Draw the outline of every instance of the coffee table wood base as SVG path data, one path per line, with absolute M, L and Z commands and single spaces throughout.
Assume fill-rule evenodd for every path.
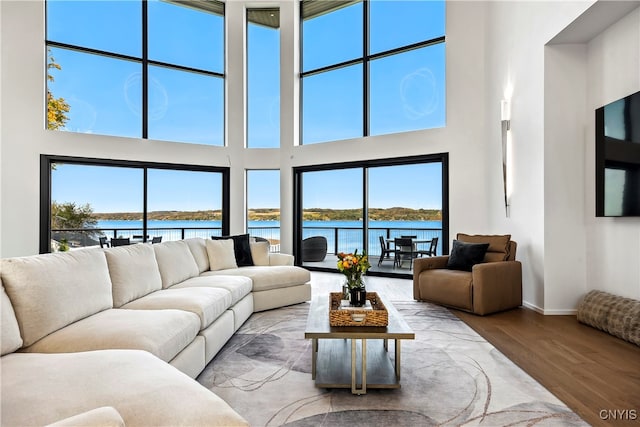
M 387 389 L 400 388 L 400 340 L 395 340 L 395 361 L 391 360 L 390 355 L 387 350 L 387 340 L 375 339 L 313 339 L 312 352 L 312 375 L 318 388 L 350 388 L 353 394 L 366 394 L 368 388 L 375 389 Z M 352 363 L 344 363 L 350 359 Z

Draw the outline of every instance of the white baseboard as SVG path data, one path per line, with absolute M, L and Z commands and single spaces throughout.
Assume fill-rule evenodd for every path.
M 574 309 L 557 309 L 555 310 L 544 310 L 543 314 L 548 315 L 576 315 L 578 310 Z
M 523 301 L 523 306 L 544 315 L 576 315 L 577 311 L 576 309 L 553 309 L 551 310 L 543 309 L 537 306 L 526 301 Z
M 544 314 L 544 310 L 542 308 L 538 307 L 535 305 L 524 300 L 522 305 L 527 308 L 531 309 L 541 314 Z

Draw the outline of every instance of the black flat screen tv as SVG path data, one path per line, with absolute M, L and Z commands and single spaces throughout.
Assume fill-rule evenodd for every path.
M 640 91 L 630 95 L 599 108 L 595 110 L 596 146 L 595 172 L 596 196 L 596 217 L 615 217 L 640 216 Z

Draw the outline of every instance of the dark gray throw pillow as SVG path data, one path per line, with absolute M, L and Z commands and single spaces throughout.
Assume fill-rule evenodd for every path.
M 471 271 L 473 266 L 474 265 L 483 261 L 488 248 L 490 244 L 488 243 L 468 243 L 457 240 L 453 240 L 453 246 L 448 259 L 447 268 L 451 269 L 467 271 Z
M 249 234 L 242 234 L 244 235 L 224 236 L 210 236 L 214 240 L 232 239 L 234 242 L 234 252 L 236 263 L 238 267 L 247 266 L 253 266 L 254 264 L 251 253 L 250 246 Z

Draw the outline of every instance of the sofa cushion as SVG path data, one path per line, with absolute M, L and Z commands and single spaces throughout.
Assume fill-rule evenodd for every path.
M 229 291 L 219 288 L 173 288 L 157 291 L 143 297 L 135 300 L 123 306 L 124 309 L 143 309 L 148 310 L 173 309 L 184 310 L 198 315 L 200 322 L 200 329 L 205 329 L 227 309 L 231 306 L 232 299 Z
M 211 236 L 212 240 L 232 239 L 234 243 L 234 249 L 237 267 L 250 266 L 254 265 L 251 254 L 249 234 L 241 234 L 243 235 L 225 236 L 220 237 L 218 236 Z
M 125 427 L 125 423 L 121 416 L 115 408 L 107 406 L 80 413 L 48 425 L 46 427 L 76 427 L 80 426 L 107 427 Z
M 251 266 L 227 270 L 213 271 L 202 273 L 202 276 L 215 275 L 233 275 L 249 277 L 253 283 L 253 292 L 299 285 L 304 284 L 310 281 L 310 275 L 309 271 L 303 268 L 295 266 L 270 266 L 266 267 L 260 266 Z
M 249 243 L 253 262 L 255 266 L 268 266 L 270 261 L 269 258 L 270 245 L 268 242 L 260 241 L 253 241 Z
M 217 276 L 206 275 L 189 279 L 173 286 L 169 289 L 174 289 L 196 287 L 207 287 L 224 289 L 231 293 L 231 305 L 234 305 L 241 300 L 252 291 L 252 281 L 250 278 L 242 276 Z
M 78 320 L 112 307 L 111 283 L 104 251 L 93 249 L 87 249 L 60 253 L 39 255 L 27 257 L 3 259 L 0 268 L 3 283 L 13 306 L 25 346 L 29 346 L 45 336 Z
M 12 306 L 3 286 L 2 285 L 1 304 L 0 310 L 1 320 L 1 333 L 0 337 L 1 351 L 1 356 L 15 351 L 21 347 L 23 342 L 21 337 L 17 320 Z
M 489 243 L 489 246 L 483 260 L 485 262 L 493 262 L 508 260 L 511 235 L 470 235 L 462 233 L 457 233 L 457 240 L 469 243 Z
M 116 409 L 127 426 L 228 426 L 247 425 L 246 421 L 233 410 L 220 398 L 176 369 L 144 351 L 124 350 L 104 350 L 78 353 L 56 354 L 12 354 L 1 358 L 2 382 L 2 424 L 9 426 L 40 426 L 55 422 L 95 408 L 109 406 Z
M 167 288 L 175 284 L 183 281 L 189 278 L 198 276 L 199 270 L 195 260 L 188 245 L 184 240 L 179 241 L 171 241 L 153 245 L 152 246 L 155 252 L 156 259 L 158 264 L 162 281 L 162 287 Z
M 123 246 L 107 249 L 105 251 L 112 284 L 113 302 L 114 307 L 118 308 L 127 303 L 162 288 L 162 281 L 153 248 L 148 244 L 132 244 L 134 245 Z
M 145 350 L 168 362 L 193 341 L 200 329 L 200 320 L 196 314 L 180 310 L 141 310 L 109 309 L 76 322 L 47 336 L 24 350 L 28 352 L 39 353 L 61 353 L 108 349 L 134 349 Z
M 234 249 L 234 242 L 230 239 L 224 239 L 220 240 L 207 240 L 206 244 L 209 260 L 210 270 L 215 271 L 225 269 L 237 268 L 237 267 Z
M 456 270 L 471 271 L 473 266 L 483 261 L 488 247 L 489 247 L 489 243 L 468 243 L 457 240 L 454 239 L 452 249 L 447 262 L 447 268 Z
M 208 254 L 206 246 L 206 239 L 196 237 L 183 240 L 187 243 L 198 267 L 199 272 L 201 273 L 210 269 L 209 260 Z

